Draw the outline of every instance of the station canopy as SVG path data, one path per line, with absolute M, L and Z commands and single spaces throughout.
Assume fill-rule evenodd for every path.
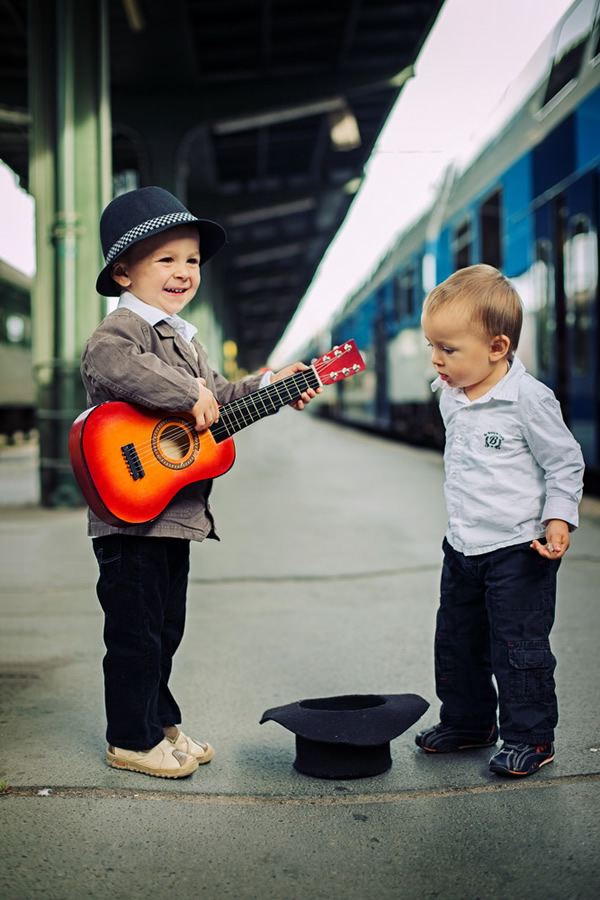
M 361 184 L 365 164 L 441 8 L 444 0 L 108 0 L 108 18 L 114 174 L 136 173 L 139 185 L 158 183 L 179 194 L 194 213 L 221 221 L 229 236 L 222 276 L 228 332 L 238 343 L 239 363 L 251 371 L 263 367 L 297 308 Z M 0 5 L 0 156 L 27 186 L 29 117 L 27 95 L 27 0 L 4 0 Z

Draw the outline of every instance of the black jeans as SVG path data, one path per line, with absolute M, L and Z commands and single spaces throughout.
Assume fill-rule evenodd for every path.
M 435 647 L 436 693 L 442 702 L 441 717 L 442 724 L 486 728 L 495 724 L 498 705 L 500 736 L 504 740 L 535 744 L 553 741 L 558 715 L 554 676 L 556 661 L 551 651 L 549 638 L 555 615 L 556 577 L 560 562 L 543 558 L 525 543 L 475 556 L 466 556 L 456 551 L 444 540 L 444 561 L 442 570 L 440 607 L 437 616 Z
M 100 571 L 97 594 L 105 615 L 104 638 L 107 651 L 103 661 L 108 744 L 130 750 L 148 750 L 164 738 L 163 727 L 181 722 L 180 710 L 168 686 L 173 657 L 181 641 L 184 630 L 189 559 L 189 540 L 115 534 L 94 539 L 93 544 Z

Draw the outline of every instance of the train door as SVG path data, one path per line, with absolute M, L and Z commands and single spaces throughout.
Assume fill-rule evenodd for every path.
M 599 460 L 598 361 L 598 174 L 592 171 L 565 190 L 566 206 L 565 229 L 563 249 L 566 354 L 567 358 L 566 389 L 570 428 L 581 446 L 586 460 L 591 467 L 596 468 Z
M 598 408 L 598 241 L 597 232 L 599 216 L 598 173 L 588 173 L 536 211 L 536 268 L 538 272 L 537 305 L 537 377 L 552 388 L 560 402 L 566 422 L 581 445 L 588 465 L 597 469 L 599 462 L 600 426 Z
M 536 241 L 535 246 L 536 296 L 536 370 L 532 373 L 552 389 L 565 409 L 566 397 L 565 302 L 563 283 L 563 255 L 558 249 L 562 247 L 565 215 L 564 199 L 561 194 L 537 209 L 535 216 Z
M 380 307 L 374 323 L 374 360 L 376 380 L 375 407 L 375 419 L 378 427 L 388 428 L 390 419 L 389 406 L 388 377 L 387 354 L 388 337 L 384 311 L 380 301 Z

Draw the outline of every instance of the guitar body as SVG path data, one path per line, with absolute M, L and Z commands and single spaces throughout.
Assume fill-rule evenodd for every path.
M 109 401 L 82 413 L 72 425 L 69 442 L 69 452 L 74 473 L 87 503 L 97 516 L 109 524 L 123 526 L 144 523 L 156 518 L 178 491 L 188 484 L 217 477 L 230 469 L 235 459 L 235 449 L 232 437 L 216 443 L 210 430 L 200 433 L 195 430 L 192 418 L 185 413 L 158 412 L 122 401 Z

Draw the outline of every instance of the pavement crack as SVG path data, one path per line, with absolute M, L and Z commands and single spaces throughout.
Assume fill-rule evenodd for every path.
M 343 806 L 399 803 L 427 799 L 449 799 L 484 794 L 504 793 L 516 790 L 534 790 L 560 787 L 570 784 L 584 785 L 600 782 L 600 772 L 593 773 L 491 783 L 476 785 L 432 788 L 371 794 L 350 792 L 344 785 L 344 792 L 336 796 L 313 795 L 295 796 L 259 794 L 255 795 L 198 793 L 169 790 L 160 791 L 156 790 L 58 786 L 54 787 L 6 785 L 0 793 L 0 803 L 2 798 L 15 797 L 23 799 L 37 798 L 41 803 L 59 799 L 130 800 L 192 803 L 216 806 Z

